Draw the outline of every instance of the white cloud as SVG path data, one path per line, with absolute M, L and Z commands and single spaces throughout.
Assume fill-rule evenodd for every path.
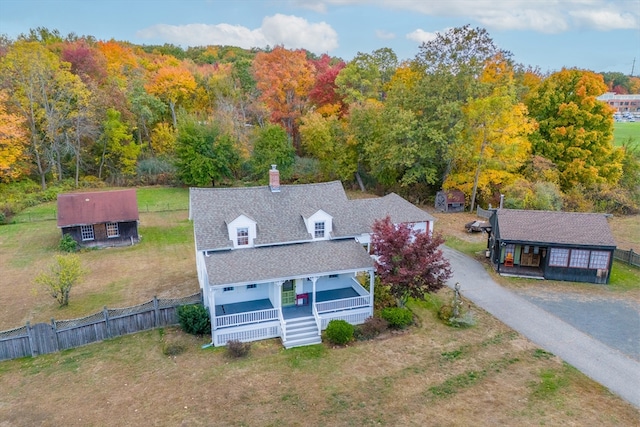
M 630 29 L 637 28 L 639 24 L 638 18 L 629 13 L 623 13 L 613 10 L 604 10 L 579 10 L 570 12 L 570 14 L 580 26 L 595 29 L 601 31 L 605 31 L 619 29 Z
M 288 48 L 304 48 L 317 54 L 328 52 L 338 48 L 338 36 L 335 30 L 328 24 L 324 22 L 316 23 L 309 23 L 306 19 L 289 15 L 276 14 L 276 15 L 264 18 L 261 27 L 262 32 L 272 45 L 281 44 Z
M 520 0 L 457 0 L 437 1 L 395 0 L 374 0 L 365 3 L 378 5 L 385 8 L 406 10 L 430 16 L 471 18 L 489 29 L 510 30 L 530 30 L 546 33 L 557 33 L 567 31 L 576 26 L 585 29 L 591 29 L 599 31 L 640 28 L 640 11 L 637 0 L 556 0 L 542 1 Z M 325 4 L 339 5 L 350 4 L 364 4 L 364 0 L 324 0 Z
M 427 32 L 421 29 L 416 29 L 416 30 L 406 35 L 407 39 L 417 42 L 419 44 L 425 43 L 433 40 L 437 37 L 437 33 Z
M 377 38 L 385 40 L 393 39 L 397 36 L 394 33 L 383 30 L 376 30 L 375 33 Z
M 338 36 L 335 30 L 328 24 L 324 22 L 316 23 L 309 23 L 306 19 L 288 15 L 277 14 L 273 16 L 265 17 L 260 28 L 252 30 L 243 26 L 224 24 L 226 23 L 212 25 L 206 24 L 171 25 L 159 24 L 138 31 L 135 36 L 145 39 L 156 39 L 184 46 L 215 45 L 230 45 L 246 48 L 282 45 L 288 48 L 304 48 L 314 53 L 319 54 L 332 51 L 338 47 Z
M 186 46 L 215 45 L 229 45 L 238 46 L 247 49 L 254 47 L 264 47 L 269 44 L 268 40 L 264 37 L 261 30 L 250 30 L 245 27 L 226 24 L 206 25 L 208 24 L 191 24 L 178 26 L 162 24 L 158 24 L 136 32 L 136 36 L 145 39 L 159 39 L 171 43 Z
M 327 10 L 326 5 L 323 1 L 317 0 L 293 0 L 294 5 L 320 13 L 326 13 Z

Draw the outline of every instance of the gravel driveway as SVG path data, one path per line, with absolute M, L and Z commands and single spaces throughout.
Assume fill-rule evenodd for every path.
M 592 321 L 590 314 L 578 309 L 582 314 L 567 313 L 568 317 L 574 319 L 575 326 L 558 315 L 543 308 L 542 303 L 554 302 L 557 306 L 572 312 L 561 302 L 565 299 L 554 295 L 554 298 L 530 295 L 525 297 L 502 287 L 495 282 L 478 261 L 443 245 L 444 256 L 450 261 L 454 274 L 447 284 L 452 287 L 458 281 L 462 295 L 532 341 L 542 348 L 556 355 L 608 389 L 640 409 L 640 364 L 637 360 L 597 338 L 594 330 L 582 331 L 590 324 L 597 324 L 601 326 L 610 320 Z M 603 311 L 606 306 L 613 312 L 618 310 L 618 304 L 611 306 L 601 302 Z M 635 316 L 631 315 L 630 320 L 624 319 L 625 324 L 633 326 Z M 628 328 L 617 328 L 611 335 L 618 335 L 619 330 Z M 613 341 L 626 341 L 625 337 Z M 631 348 L 634 340 L 632 333 L 631 340 Z M 528 299 L 540 299 L 543 301 L 533 301 Z M 575 304 L 584 304 L 579 301 Z
M 538 291 L 529 289 L 522 291 L 515 291 L 521 296 L 550 313 L 554 315 L 601 342 L 635 359 L 640 361 L 640 308 L 636 303 L 617 298 L 589 297 L 576 293 L 548 291 Z

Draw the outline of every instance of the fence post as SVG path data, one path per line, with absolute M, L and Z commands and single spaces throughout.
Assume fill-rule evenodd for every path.
M 155 326 L 158 327 L 160 326 L 160 318 L 159 305 L 158 301 L 157 296 L 154 296 L 153 301 L 154 310 L 155 318 Z
M 103 309 L 103 313 L 105 321 L 106 330 L 106 334 L 108 338 L 111 338 L 111 334 L 109 320 L 108 310 L 106 306 L 104 306 Z
M 633 257 L 633 249 L 630 249 L 628 255 L 628 262 L 631 266 L 632 263 Z
M 30 351 L 32 357 L 35 357 L 36 355 L 34 352 L 34 343 L 33 341 L 34 339 L 32 335 L 32 329 L 30 325 L 30 321 L 26 321 L 26 327 Z
M 59 351 L 60 347 L 60 344 L 58 339 L 56 322 L 55 322 L 54 318 L 51 318 L 51 323 L 53 332 L 55 339 L 55 351 Z

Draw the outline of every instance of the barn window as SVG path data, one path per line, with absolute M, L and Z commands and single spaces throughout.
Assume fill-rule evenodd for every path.
M 551 266 L 566 267 L 568 263 L 569 253 L 569 249 L 559 248 L 551 248 L 549 256 L 549 265 Z
M 94 240 L 95 238 L 93 225 L 83 225 L 79 228 L 81 228 L 81 236 L 83 241 Z
M 590 260 L 589 265 L 589 269 L 608 269 L 609 265 L 609 261 L 610 253 L 607 251 L 592 251 Z
M 118 223 L 115 223 L 111 222 L 106 224 L 106 230 L 108 239 L 109 238 L 118 237 L 119 235 L 119 230 Z

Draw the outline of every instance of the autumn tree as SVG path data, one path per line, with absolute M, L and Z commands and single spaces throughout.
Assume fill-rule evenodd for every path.
M 0 91 L 0 182 L 6 182 L 20 178 L 26 171 L 26 162 L 27 136 L 24 127 L 24 118 L 19 115 L 9 113 L 5 107 L 8 97 L 5 91 Z
M 374 51 L 370 54 L 359 52 L 340 72 L 336 78 L 335 83 L 337 87 L 337 92 L 344 98 L 346 103 L 350 104 L 361 103 L 368 99 L 372 99 L 381 101 L 385 98 L 384 91 L 384 87 L 390 80 L 393 75 L 398 64 L 398 60 L 396 55 L 391 48 L 383 48 Z
M 67 306 L 69 302 L 69 297 L 71 289 L 78 281 L 81 277 L 83 273 L 79 257 L 74 254 L 67 254 L 63 255 L 56 255 L 54 261 L 49 267 L 49 271 L 38 274 L 35 279 L 35 283 L 43 287 L 58 302 L 60 306 Z
M 200 121 L 193 117 L 186 117 L 180 121 L 176 141 L 177 173 L 181 181 L 187 185 L 204 186 L 215 186 L 216 182 L 232 177 L 239 164 L 239 154 L 230 136 L 221 132 L 219 125 L 215 122 L 206 123 Z
M 452 274 L 449 261 L 445 259 L 439 247 L 445 240 L 439 235 L 433 235 L 428 232 L 414 230 L 409 224 L 403 223 L 395 225 L 391 221 L 390 216 L 375 222 L 372 228 L 373 233 L 371 239 L 374 253 L 376 257 L 376 273 L 384 284 L 390 285 L 390 290 L 393 296 L 403 305 L 410 298 L 423 299 L 426 293 L 434 293 L 443 287 Z
M 516 178 L 520 169 L 529 157 L 531 151 L 528 136 L 534 131 L 535 123 L 528 118 L 526 106 L 516 100 L 512 66 L 500 54 L 488 61 L 479 79 L 490 91 L 488 95 L 470 100 L 462 109 L 464 120 L 463 138 L 459 139 L 455 145 L 453 157 L 454 161 L 452 172 L 444 183 L 444 188 L 461 190 L 467 194 L 471 193 L 471 202 L 470 211 L 474 210 L 478 191 L 488 195 L 502 186 L 511 184 Z
M 99 155 L 99 168 L 98 177 L 102 179 L 105 169 L 113 181 L 121 177 L 130 177 L 135 175 L 137 158 L 140 153 L 141 147 L 134 143 L 132 135 L 126 125 L 122 122 L 120 112 L 114 109 L 108 109 L 106 119 L 103 124 L 102 134 L 99 147 L 100 151 Z
M 73 121 L 73 116 L 78 110 L 78 102 L 87 98 L 87 90 L 80 78 L 69 71 L 69 64 L 60 61 L 56 55 L 37 42 L 15 42 L 9 51 L 0 61 L 0 71 L 3 86 L 9 89 L 12 94 L 11 99 L 16 111 L 24 117 L 29 134 L 28 152 L 39 176 L 42 188 L 46 190 L 46 176 L 53 169 L 59 179 L 62 179 L 62 157 L 68 145 L 68 129 Z
M 180 103 L 184 102 L 190 98 L 196 88 L 196 82 L 192 74 L 185 67 L 168 65 L 158 69 L 146 87 L 149 93 L 157 96 L 168 104 L 174 127 L 177 127 L 177 119 L 176 106 Z
M 313 86 L 309 93 L 309 100 L 316 106 L 319 113 L 325 116 L 339 113 L 345 110 L 341 96 L 337 92 L 336 78 L 339 73 L 346 65 L 342 60 L 333 60 L 328 54 L 323 54 L 318 60 L 311 60 L 315 70 L 315 81 Z
M 607 90 L 601 75 L 588 71 L 573 69 L 564 69 L 549 76 L 528 96 L 527 104 L 530 114 L 539 124 L 539 128 L 532 136 L 532 146 L 533 154 L 547 158 L 559 169 L 561 189 L 566 190 L 580 184 L 588 188 L 600 183 L 616 184 L 621 176 L 623 151 L 613 147 L 613 126 L 612 109 L 606 103 L 595 99 Z
M 480 95 L 481 87 L 477 79 L 482 72 L 487 61 L 499 54 L 508 60 L 511 54 L 497 47 L 486 30 L 465 25 L 442 32 L 437 34 L 435 39 L 422 44 L 412 64 L 412 68 L 422 75 L 414 91 L 408 94 L 406 105 L 418 114 L 426 138 L 423 144 L 434 147 L 436 154 L 435 159 L 440 177 L 443 181 L 451 170 L 453 150 L 462 136 L 464 116 L 462 108 L 467 101 Z
M 307 59 L 305 50 L 289 50 L 277 45 L 271 52 L 259 52 L 256 56 L 253 63 L 253 69 L 257 87 L 260 92 L 260 99 L 271 112 L 271 122 L 282 125 L 292 140 L 299 153 L 298 119 L 308 110 L 308 95 L 314 83 L 313 68 Z

